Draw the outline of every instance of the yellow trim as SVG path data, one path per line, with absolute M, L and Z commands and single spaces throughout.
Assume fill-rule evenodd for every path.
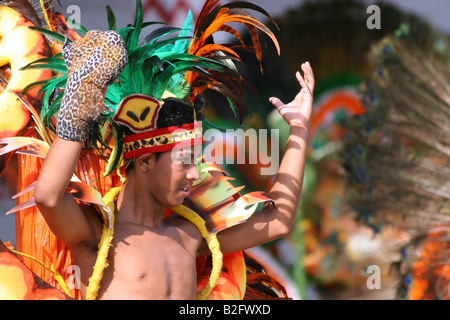
M 51 22 L 50 22 L 47 11 L 45 7 L 44 1 L 42 0 L 40 0 L 40 5 L 44 18 L 45 21 L 47 25 L 47 29 L 53 31 L 54 31 L 54 29 Z
M 184 205 L 181 205 L 177 207 L 169 208 L 169 209 L 178 214 L 192 223 L 198 228 L 203 238 L 205 238 L 212 255 L 212 269 L 209 281 L 201 291 L 197 295 L 197 300 L 203 300 L 207 299 L 216 285 L 220 275 L 222 269 L 223 261 L 223 255 L 220 249 L 220 245 L 216 233 L 209 233 L 206 227 L 205 220 L 200 217 L 197 213 Z
M 105 224 L 103 227 L 101 238 L 99 245 L 99 250 L 94 269 L 93 273 L 89 280 L 89 284 L 87 288 L 86 296 L 86 300 L 94 300 L 97 298 L 100 287 L 100 282 L 103 276 L 104 270 L 109 264 L 107 259 L 108 255 L 108 252 L 112 242 L 114 231 L 114 217 L 115 209 L 114 200 L 118 195 L 122 187 L 117 187 L 111 189 L 104 197 L 103 199 L 107 207 L 111 210 L 112 214 L 112 219 L 110 229 Z
M 223 264 L 223 255 L 220 249 L 220 245 L 216 233 L 212 233 L 205 239 L 212 254 L 212 268 L 210 277 L 209 281 L 202 290 L 202 291 L 197 294 L 197 300 L 206 300 L 216 285 L 221 273 Z

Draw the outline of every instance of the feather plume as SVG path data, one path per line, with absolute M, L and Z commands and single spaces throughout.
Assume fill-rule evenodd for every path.
M 373 46 L 369 56 L 372 63 L 372 74 L 363 87 L 367 109 L 365 114 L 354 119 L 349 122 L 342 155 L 343 163 L 349 177 L 346 201 L 355 211 L 359 219 L 377 230 L 385 225 L 393 225 L 409 233 L 414 240 L 409 243 L 411 247 L 421 243 L 422 247 L 418 252 L 424 253 L 431 234 L 433 243 L 438 243 L 447 250 L 435 251 L 433 260 L 436 264 L 427 266 L 437 272 L 436 266 L 438 262 L 448 267 L 449 256 L 448 250 L 450 246 L 448 228 L 450 224 L 450 131 L 450 61 L 448 38 L 431 31 L 425 34 L 416 30 L 414 26 L 404 24 L 394 35 L 385 38 L 380 42 Z M 404 254 L 404 262 L 410 264 L 419 257 Z M 438 233 L 431 231 L 445 226 L 447 231 Z M 405 280 L 411 270 L 403 274 Z M 416 282 L 428 280 L 416 278 Z
M 183 98 L 188 95 L 192 98 L 209 89 L 217 91 L 227 98 L 241 123 L 244 104 L 242 84 L 247 84 L 236 68 L 232 61 L 241 61 L 236 49 L 249 49 L 238 32 L 225 23 L 237 22 L 245 25 L 250 32 L 257 58 L 261 61 L 261 47 L 257 29 L 270 36 L 279 52 L 279 45 L 274 35 L 265 25 L 254 18 L 246 9 L 255 10 L 267 16 L 274 22 L 266 11 L 255 5 L 243 2 L 217 6 L 218 1 L 207 1 L 194 29 L 192 13 L 189 12 L 182 29 L 163 25 L 149 33 L 141 45 L 139 42 L 143 29 L 160 24 L 160 22 L 144 22 L 142 2 L 137 0 L 135 20 L 132 26 L 122 28 L 119 32 L 126 44 L 129 57 L 128 64 L 117 79 L 107 90 L 105 102 L 108 110 L 102 114 L 99 129 L 111 122 L 113 116 L 122 99 L 131 94 L 141 93 L 160 100 L 165 91 L 171 92 L 179 98 Z M 67 78 L 67 69 L 60 53 L 51 58 L 39 60 L 25 67 L 30 69 L 46 68 L 54 71 L 55 77 L 43 82 L 44 104 L 41 114 L 44 123 L 54 131 L 54 116 L 59 109 Z M 225 31 L 239 39 L 239 45 L 208 43 L 216 31 Z M 36 29 L 59 43 L 71 40 L 55 32 L 43 29 Z M 114 150 L 123 139 L 123 131 L 113 124 Z M 107 7 L 108 29 L 117 29 L 115 14 L 111 8 Z M 113 157 L 109 159 L 109 174 L 115 169 L 119 162 L 120 153 L 112 152 Z M 98 140 L 101 144 L 101 130 L 95 130 L 90 141 Z M 83 33 L 85 29 L 80 26 L 75 26 Z M 99 154 L 104 152 L 99 148 Z
M 278 28 L 275 22 L 265 10 L 258 6 L 247 2 L 235 2 L 223 5 L 219 5 L 219 0 L 207 0 L 204 5 L 196 24 L 194 32 L 194 38 L 191 42 L 189 49 L 189 53 L 195 55 L 209 58 L 228 64 L 233 72 L 228 71 L 225 73 L 212 73 L 212 76 L 199 73 L 187 72 L 186 79 L 191 88 L 192 96 L 199 95 L 208 88 L 218 92 L 231 101 L 231 104 L 240 123 L 242 122 L 242 113 L 245 106 L 242 99 L 243 94 L 242 85 L 247 84 L 237 71 L 234 65 L 233 60 L 242 64 L 242 60 L 236 50 L 247 50 L 252 49 L 260 63 L 262 62 L 262 52 L 258 30 L 266 34 L 273 42 L 279 54 L 280 48 L 277 39 L 270 29 L 251 15 L 248 9 L 256 11 L 264 15 Z M 223 31 L 237 38 L 240 44 L 218 44 L 214 43 L 213 34 L 219 31 Z M 239 23 L 244 25 L 248 30 L 251 36 L 253 47 L 246 45 L 243 40 L 238 31 L 226 23 Z

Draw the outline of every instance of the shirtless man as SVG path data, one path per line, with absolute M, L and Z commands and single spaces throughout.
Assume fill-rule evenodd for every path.
M 117 199 L 114 240 L 109 252 L 109 267 L 105 269 L 98 298 L 103 299 L 196 299 L 196 276 L 195 260 L 197 255 L 205 255 L 210 252 L 202 243 L 202 238 L 195 225 L 176 215 L 163 219 L 164 208 L 181 204 L 193 182 L 200 177 L 193 160 L 196 156 L 190 148 L 156 154 L 146 154 L 136 157 L 132 168 L 127 172 L 126 181 Z M 307 61 L 301 67 L 304 77 L 297 71 L 296 76 L 302 89 L 291 103 L 285 105 L 277 98 L 269 98 L 290 127 L 290 133 L 285 152 L 274 183 L 267 196 L 275 201 L 276 206 L 266 206 L 262 211 L 254 213 L 246 222 L 218 233 L 221 250 L 224 254 L 244 250 L 286 236 L 292 231 L 301 194 L 308 135 L 313 101 L 314 78 L 311 66 Z M 57 136 L 45 160 L 34 193 L 36 203 L 54 234 L 67 245 L 81 271 L 81 294 L 85 297 L 87 284 L 95 263 L 102 227 L 102 223 L 97 212 L 91 207 L 78 204 L 73 197 L 65 192 L 76 166 L 82 147 L 82 143 L 62 139 Z M 175 152 L 182 159 L 190 157 L 191 161 L 182 162 L 172 161 L 171 152 Z M 186 123 L 193 121 L 186 119 Z

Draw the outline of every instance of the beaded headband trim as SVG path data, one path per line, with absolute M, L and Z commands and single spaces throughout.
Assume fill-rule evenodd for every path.
M 198 145 L 203 143 L 203 134 L 201 121 L 197 121 L 188 124 L 158 129 L 126 136 L 124 139 L 124 151 L 123 158 L 126 160 L 143 154 L 152 153 L 157 153 L 169 151 L 175 148 L 182 148 L 188 146 Z

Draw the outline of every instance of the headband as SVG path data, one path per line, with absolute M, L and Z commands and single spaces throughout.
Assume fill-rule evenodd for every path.
M 123 158 L 126 160 L 147 153 L 157 153 L 169 151 L 175 148 L 181 148 L 201 144 L 203 143 L 202 126 L 201 120 L 187 124 L 152 130 L 127 136 L 124 139 L 124 153 Z
M 179 126 L 175 126 L 164 128 L 157 128 L 157 118 L 162 105 L 160 101 L 152 97 L 140 94 L 133 94 L 124 98 L 121 102 L 114 116 L 114 121 L 129 128 L 134 133 L 123 138 L 124 148 L 123 159 L 127 160 L 147 153 L 158 153 L 172 150 L 175 147 L 180 148 L 191 146 L 203 143 L 202 126 L 201 120 Z

